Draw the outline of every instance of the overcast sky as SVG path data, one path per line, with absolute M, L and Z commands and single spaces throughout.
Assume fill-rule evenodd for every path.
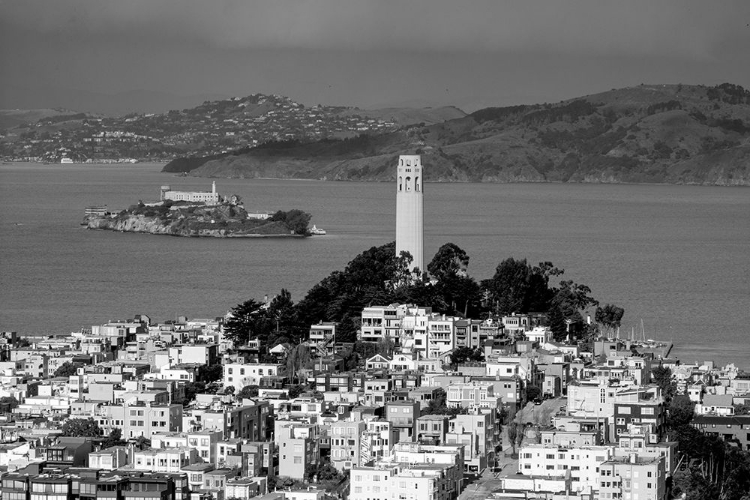
M 130 92 L 129 99 L 145 99 L 143 91 L 156 92 L 167 102 L 171 96 L 242 96 L 257 92 L 284 94 L 305 104 L 338 104 L 365 107 L 406 104 L 455 105 L 469 111 L 483 107 L 555 101 L 641 83 L 715 84 L 728 81 L 750 88 L 750 0 L 723 1 L 621 0 L 494 1 L 448 0 L 318 0 L 314 1 L 136 0 L 0 0 L 0 106 L 37 104 L 41 107 L 76 96 Z

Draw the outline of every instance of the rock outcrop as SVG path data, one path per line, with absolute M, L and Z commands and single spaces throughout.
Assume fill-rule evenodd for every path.
M 278 225 L 276 232 L 269 232 L 267 226 L 264 232 L 240 231 L 235 231 L 225 228 L 207 229 L 203 228 L 193 229 L 180 221 L 175 222 L 165 221 L 158 217 L 149 217 L 141 215 L 127 215 L 129 216 L 105 217 L 92 217 L 87 220 L 87 229 L 142 233 L 187 237 L 239 238 L 282 237 L 304 237 L 304 235 L 291 234 L 283 225 Z

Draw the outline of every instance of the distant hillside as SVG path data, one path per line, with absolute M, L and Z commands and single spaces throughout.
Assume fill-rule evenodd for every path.
M 558 103 L 483 109 L 469 115 L 438 123 L 413 125 L 383 134 L 340 141 L 270 143 L 247 152 L 210 160 L 190 173 L 197 176 L 302 178 L 336 180 L 392 180 L 398 154 L 421 153 L 427 181 L 521 182 L 620 182 L 725 185 L 750 185 L 750 92 L 736 85 L 724 84 L 715 87 L 683 85 L 644 85 L 605 92 Z
M 421 108 L 394 108 L 368 109 L 350 108 L 340 113 L 345 116 L 351 116 L 356 115 L 371 119 L 377 119 L 394 122 L 403 125 L 411 125 L 421 123 L 428 125 L 439 123 L 466 116 L 465 112 L 453 106 L 447 106 L 434 108 L 429 107 Z
M 209 160 L 243 153 L 250 147 L 272 141 L 302 140 L 308 142 L 319 140 L 352 138 L 360 134 L 375 134 L 389 132 L 414 124 L 429 125 L 464 116 L 463 112 L 454 107 L 416 109 L 394 108 L 379 110 L 362 110 L 352 107 L 319 105 L 308 107 L 285 96 L 257 94 L 205 102 L 195 107 L 161 113 L 131 113 L 117 118 L 83 113 L 41 110 L 33 112 L 6 111 L 0 116 L 0 144 L 0 159 L 7 160 L 59 162 L 64 157 L 76 162 L 131 159 L 150 161 L 168 161 L 178 158 L 167 167 L 166 172 L 185 172 L 196 168 Z
M 58 108 L 54 109 L 10 109 L 0 110 L 0 129 L 5 129 L 27 124 L 34 123 L 45 118 L 56 117 L 64 115 L 74 115 L 76 112 Z

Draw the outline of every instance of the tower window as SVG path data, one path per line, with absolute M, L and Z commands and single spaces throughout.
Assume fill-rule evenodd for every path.
M 411 179 L 410 177 L 406 177 L 406 190 L 407 192 L 410 191 L 410 187 Z
M 402 191 L 403 189 L 403 179 L 400 175 L 399 177 L 399 191 Z
M 420 191 L 419 176 L 415 177 L 415 191 L 419 192 Z

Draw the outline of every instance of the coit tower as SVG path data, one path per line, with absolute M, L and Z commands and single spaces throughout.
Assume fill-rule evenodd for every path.
M 421 164 L 421 157 L 417 155 L 400 155 L 397 172 L 396 237 L 396 255 L 400 255 L 401 251 L 408 251 L 413 258 L 411 266 L 412 271 L 417 268 L 424 272 L 423 259 L 423 170 Z

